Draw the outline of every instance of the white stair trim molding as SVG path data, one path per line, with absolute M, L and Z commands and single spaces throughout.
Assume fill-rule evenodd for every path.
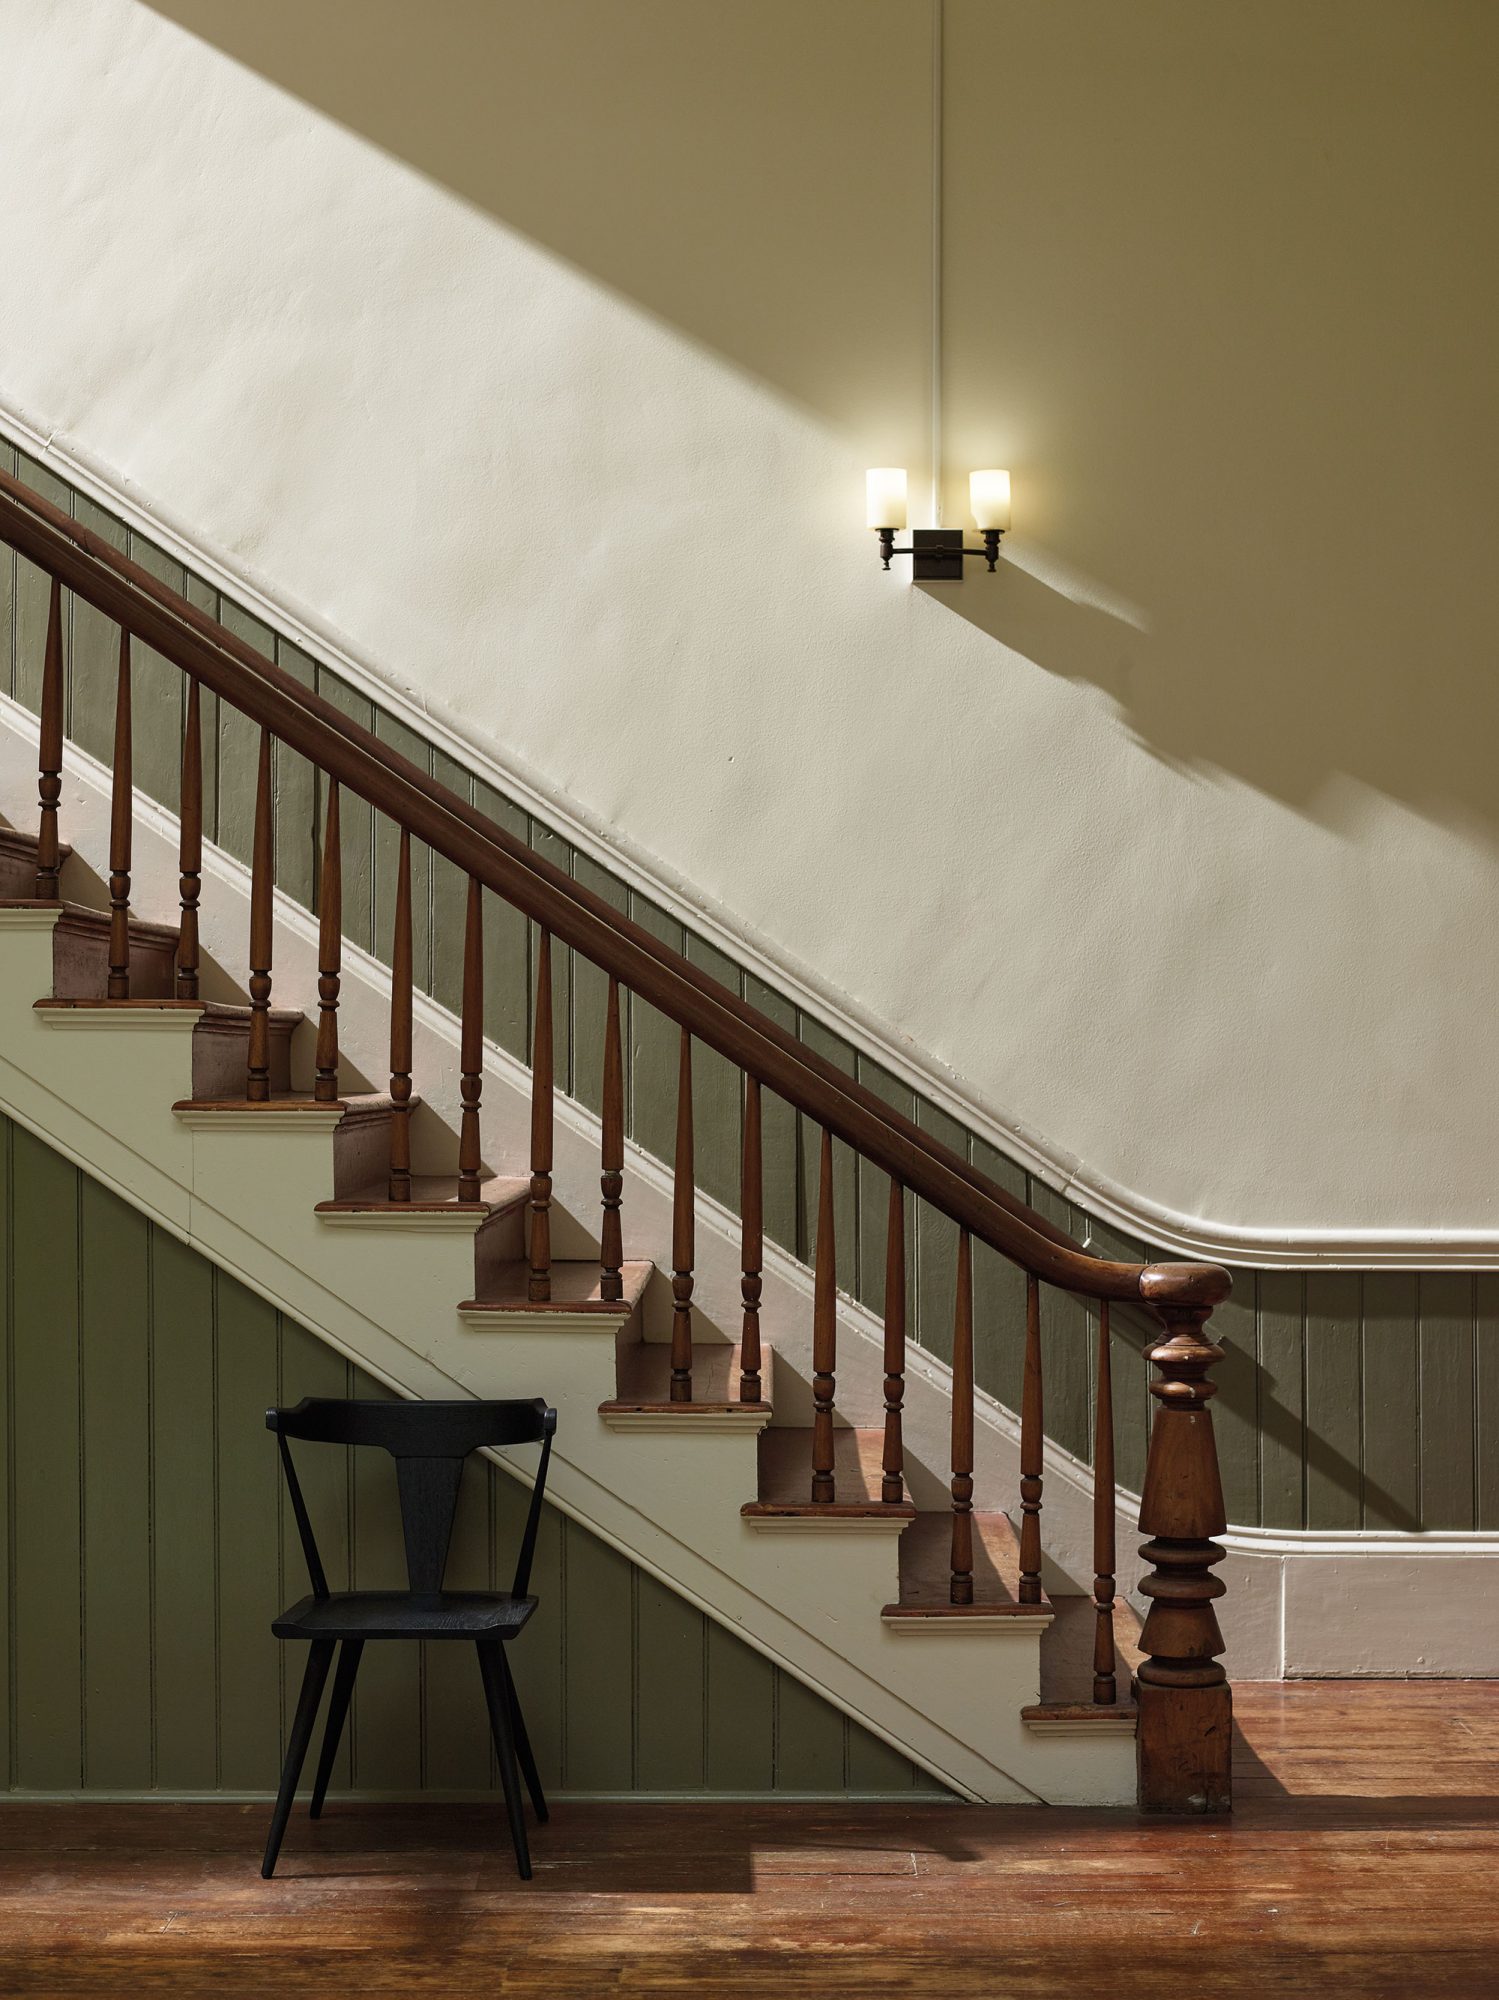
M 275 592 L 254 570 L 199 540 L 188 524 L 146 497 L 72 439 L 44 428 L 0 393 L 0 434 L 105 510 L 143 535 L 551 829 L 905 1084 L 1100 1222 L 1172 1256 L 1267 1268 L 1470 1270 L 1499 1268 L 1499 1228 L 1441 1231 L 1409 1226 L 1361 1230 L 1315 1224 L 1249 1227 L 1172 1208 L 1094 1168 L 986 1097 L 973 1083 L 913 1046 L 900 1031 L 698 890 L 666 862 L 572 800 L 541 774 L 476 730 L 461 713 L 410 688 L 395 665 L 361 649 L 311 609 Z

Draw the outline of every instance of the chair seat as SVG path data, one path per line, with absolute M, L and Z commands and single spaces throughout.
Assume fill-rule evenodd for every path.
M 278 1638 L 357 1639 L 406 1638 L 410 1639 L 507 1640 L 519 1632 L 534 1610 L 537 1599 L 494 1592 L 442 1592 L 423 1596 L 400 1591 L 333 1593 L 322 1599 L 308 1595 L 286 1610 L 274 1621 L 273 1632 Z

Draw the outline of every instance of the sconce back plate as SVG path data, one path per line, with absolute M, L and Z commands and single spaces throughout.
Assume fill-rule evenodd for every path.
M 961 581 L 963 576 L 963 535 L 961 530 L 929 529 L 911 531 L 913 555 L 912 581 Z

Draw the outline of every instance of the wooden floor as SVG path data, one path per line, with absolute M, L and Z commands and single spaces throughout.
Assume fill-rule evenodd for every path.
M 1499 1684 L 1322 1684 L 1240 1688 L 1238 1808 L 1231 1821 L 1147 1822 L 1125 1813 L 929 1806 L 565 1805 L 535 1838 L 536 1881 L 517 1883 L 499 1815 L 486 1809 L 334 1807 L 319 1826 L 294 1818 L 278 1879 L 266 1885 L 256 1873 L 266 1807 L 10 1805 L 0 1815 L 0 1995 L 26 1995 L 563 1995 L 931 1996 L 947 2000 L 1192 1996 L 1499 1996 Z

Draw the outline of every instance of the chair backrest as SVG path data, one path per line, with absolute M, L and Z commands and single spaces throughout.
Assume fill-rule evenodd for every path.
M 381 1447 L 395 1458 L 409 1588 L 426 1596 L 441 1591 L 464 1465 L 475 1449 L 539 1442 L 542 1449 L 512 1588 L 516 1596 L 526 1595 L 557 1415 L 542 1399 L 494 1401 L 410 1401 L 307 1398 L 294 1407 L 268 1409 L 265 1423 L 277 1436 L 281 1459 L 315 1597 L 329 1595 L 326 1578 L 287 1440 Z

